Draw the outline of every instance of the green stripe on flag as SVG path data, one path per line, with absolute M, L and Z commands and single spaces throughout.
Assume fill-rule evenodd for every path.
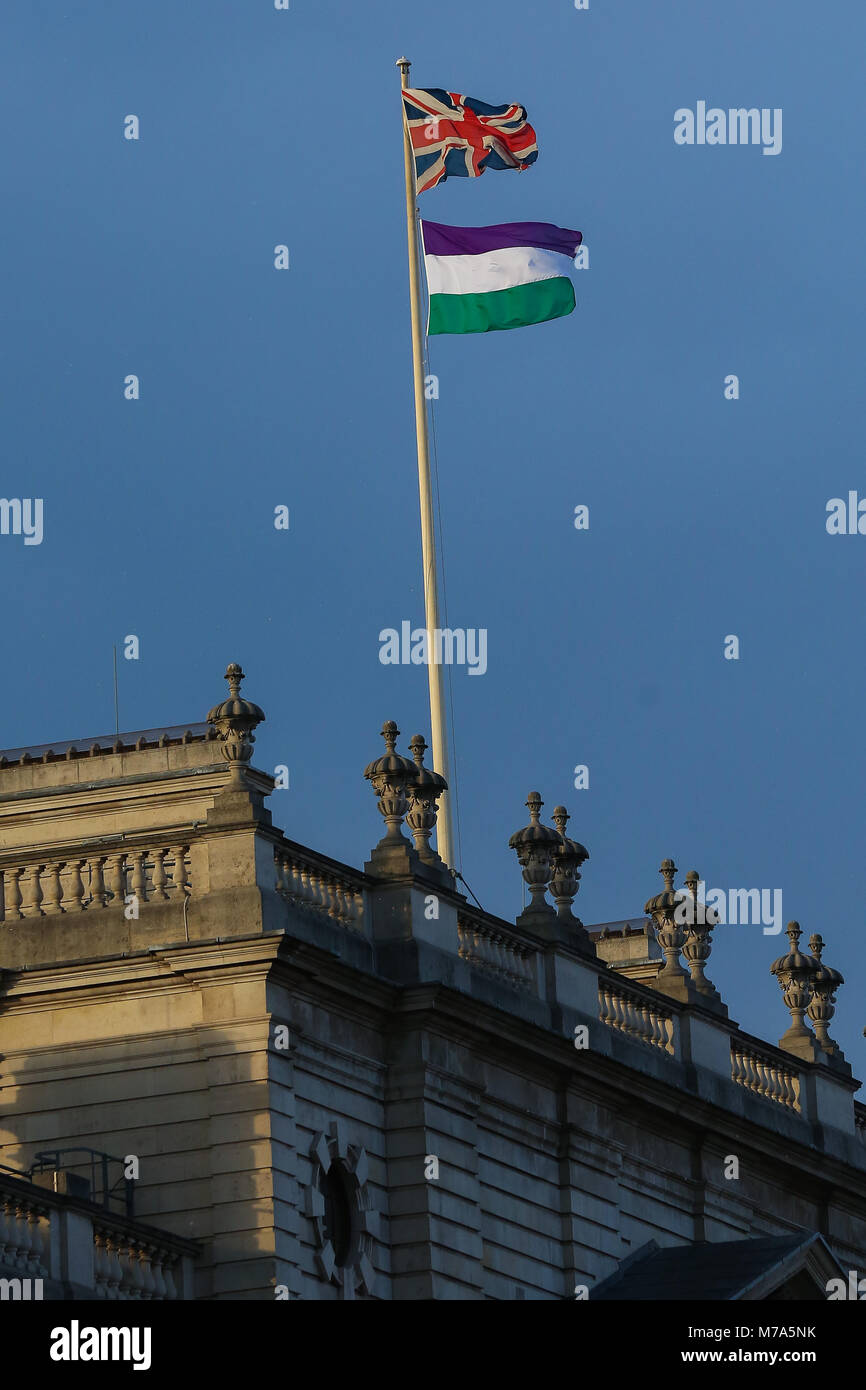
M 570 313 L 575 307 L 574 286 L 569 278 L 556 276 L 548 279 L 481 294 L 433 294 L 430 298 L 429 334 L 470 333 L 509 329 L 539 323 Z

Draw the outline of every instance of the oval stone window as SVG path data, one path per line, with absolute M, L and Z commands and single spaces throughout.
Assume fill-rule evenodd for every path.
M 339 1163 L 333 1163 L 327 1171 L 320 1171 L 320 1189 L 325 1205 L 323 1221 L 325 1237 L 332 1246 L 336 1266 L 343 1267 L 347 1263 L 351 1249 L 352 1231 L 352 1208 L 349 1196 L 347 1177 Z

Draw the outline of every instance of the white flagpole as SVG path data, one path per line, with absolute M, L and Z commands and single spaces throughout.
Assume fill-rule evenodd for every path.
M 454 793 L 449 778 L 443 673 L 441 664 L 435 660 L 437 653 L 434 634 L 440 628 L 433 505 L 431 488 L 425 387 L 420 269 L 416 220 L 416 184 L 413 152 L 404 108 L 404 142 L 414 390 L 421 521 L 425 611 L 427 634 L 432 757 L 434 769 L 449 781 L 450 791 L 443 796 L 437 819 L 437 849 L 446 866 L 452 867 L 452 841 L 449 796 Z M 397 62 L 401 77 L 401 88 L 407 88 L 410 60 L 402 56 Z

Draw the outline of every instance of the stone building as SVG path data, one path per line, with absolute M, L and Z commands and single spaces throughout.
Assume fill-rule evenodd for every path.
M 567 813 L 558 806 L 546 825 L 539 795 L 528 796 L 529 823 L 511 838 L 532 901 L 512 923 L 470 905 L 430 845 L 442 781 L 426 769 L 420 736 L 401 754 L 395 724 L 384 725 L 385 750 L 366 769 L 386 830 L 361 871 L 285 836 L 264 804 L 275 783 L 250 762 L 262 711 L 240 693 L 241 668 L 229 666 L 230 695 L 201 723 L 64 745 L 7 750 L 0 771 L 0 1281 L 42 1277 L 45 1298 L 415 1299 L 824 1298 L 828 1281 L 866 1264 L 866 1144 L 855 1079 L 828 1032 L 841 975 L 823 962 L 820 937 L 801 951 L 799 926 L 790 924 L 788 951 L 773 964 L 793 1020 L 778 1046 L 742 1032 L 707 977 L 713 922 L 698 900 L 696 873 L 678 891 L 673 861 L 662 862 L 663 887 L 635 919 L 586 930 L 572 908 L 587 850 L 566 835 Z

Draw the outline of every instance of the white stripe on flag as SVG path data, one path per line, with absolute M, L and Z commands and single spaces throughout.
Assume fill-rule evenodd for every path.
M 496 249 L 485 253 L 450 256 L 437 256 L 428 253 L 425 257 L 429 294 L 477 294 L 491 292 L 560 276 L 572 277 L 575 269 L 572 258 L 562 253 L 528 247 Z

